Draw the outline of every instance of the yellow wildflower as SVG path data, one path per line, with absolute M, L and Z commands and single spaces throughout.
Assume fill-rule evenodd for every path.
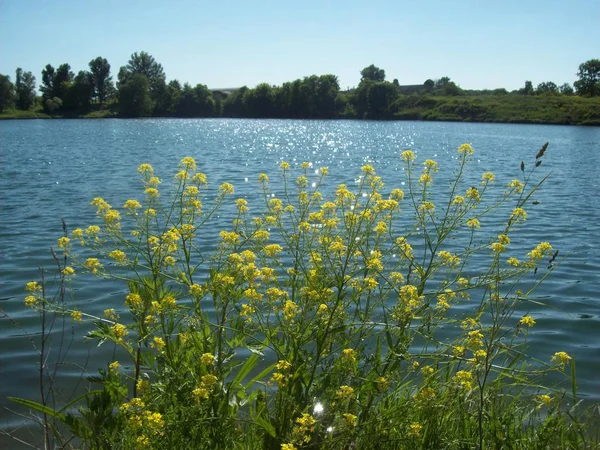
M 557 352 L 552 356 L 551 361 L 563 366 L 569 363 L 572 358 L 565 352 L 561 351 Z
M 195 159 L 189 156 L 185 156 L 187 157 L 182 158 L 180 162 L 180 166 L 192 171 L 196 171 L 196 164 Z
M 90 270 L 92 274 L 97 274 L 99 270 L 100 270 L 104 267 L 102 265 L 97 258 L 88 258 L 85 263 L 84 265 Z
M 116 338 L 120 340 L 128 334 L 128 330 L 127 329 L 124 325 L 118 323 L 111 327 L 111 330 Z
M 400 154 L 401 159 L 408 163 L 409 162 L 413 161 L 416 157 L 413 151 L 409 150 L 406 150 Z
M 71 317 L 74 321 L 78 322 L 82 322 L 82 315 L 81 311 L 72 311 L 71 313 Z
M 482 184 L 487 184 L 485 183 L 493 182 L 495 179 L 495 175 L 491 172 L 486 172 L 482 174 Z
M 232 184 L 228 183 L 222 183 L 218 190 L 222 195 L 226 195 L 233 194 L 234 192 L 234 188 Z
M 470 155 L 474 153 L 474 149 L 472 148 L 471 144 L 467 143 L 463 143 L 458 149 L 458 153 L 463 154 Z
M 510 218 L 516 222 L 524 222 L 527 218 L 527 214 L 525 210 L 521 208 L 515 208 L 512 213 Z
M 124 209 L 133 210 L 138 209 L 142 207 L 140 203 L 136 200 L 132 199 L 130 199 L 126 201 L 123 206 Z
M 522 325 L 529 327 L 533 327 L 534 326 L 536 322 L 535 321 L 531 316 L 527 315 L 525 316 L 524 316 L 520 319 L 519 324 Z
M 357 416 L 349 413 L 345 413 L 342 415 L 344 422 L 344 424 L 349 427 L 353 428 L 357 426 Z
M 117 249 L 112 251 L 107 256 L 115 260 L 116 262 L 121 263 L 125 262 L 126 258 L 126 254 L 122 251 Z
M 545 394 L 539 394 L 541 395 L 537 395 L 536 398 L 540 403 L 548 407 L 550 407 L 552 403 L 553 399 L 549 395 Z
M 516 180 L 512 180 L 509 184 L 508 187 L 515 191 L 516 193 L 520 193 L 522 192 L 524 187 L 522 183 L 518 180 L 514 179 Z
M 68 248 L 70 240 L 68 237 L 64 237 L 64 236 L 60 238 L 59 238 L 57 243 L 58 247 L 66 250 Z
M 268 245 L 263 248 L 263 251 L 267 256 L 272 257 L 276 256 L 279 253 L 283 251 L 283 249 L 280 245 L 276 244 L 270 244 L 272 245 Z
M 412 437 L 417 438 L 421 436 L 421 434 L 423 427 L 421 424 L 417 423 L 413 423 L 409 425 L 409 433 Z
M 152 175 L 154 171 L 153 170 L 152 166 L 150 164 L 144 163 L 145 164 L 141 164 L 138 168 L 138 172 L 141 174 L 145 174 L 146 173 L 150 175 Z
M 201 364 L 206 365 L 212 365 L 215 361 L 215 356 L 211 353 L 203 353 L 200 358 L 200 360 Z
M 341 400 L 347 400 L 351 399 L 354 395 L 354 389 L 351 387 L 346 385 L 342 385 L 337 391 L 336 393 L 336 397 Z

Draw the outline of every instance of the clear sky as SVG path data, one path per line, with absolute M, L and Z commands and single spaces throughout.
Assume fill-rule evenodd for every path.
M 42 68 L 49 62 L 55 67 L 67 61 L 75 72 L 86 69 L 90 60 L 98 56 L 108 58 L 114 78 L 133 52 L 145 50 L 164 66 L 168 81 L 175 78 L 183 82 L 207 84 L 210 88 L 253 86 L 261 82 L 276 84 L 314 74 L 332 73 L 338 76 L 342 88 L 355 86 L 359 81 L 361 69 L 372 63 L 385 70 L 388 80 L 397 78 L 401 84 L 422 84 L 426 79 L 447 76 L 465 89 L 499 88 L 518 89 L 529 79 L 536 85 L 541 81 L 574 82 L 579 63 L 600 57 L 600 0 L 375 0 L 365 1 L 343 0 L 189 0 L 0 0 L 0 73 L 13 75 L 17 67 L 33 72 L 40 85 Z

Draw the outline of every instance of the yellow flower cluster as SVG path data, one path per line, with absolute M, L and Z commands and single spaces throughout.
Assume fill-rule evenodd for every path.
M 473 380 L 473 375 L 471 372 L 463 370 L 459 370 L 454 376 L 452 380 L 457 383 L 463 388 L 469 390 L 467 389 L 471 389 Z
M 531 316 L 527 315 L 525 316 L 524 316 L 520 319 L 519 324 L 525 326 L 529 327 L 533 327 L 534 326 L 536 322 L 535 321 Z
M 560 365 L 561 366 L 563 366 L 568 365 L 572 358 L 566 352 L 560 351 L 561 352 L 557 352 L 551 357 L 551 361 Z

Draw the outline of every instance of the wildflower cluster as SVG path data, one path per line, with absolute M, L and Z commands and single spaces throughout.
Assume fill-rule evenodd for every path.
M 340 184 L 328 194 L 323 186 L 330 171 L 303 163 L 280 162 L 281 182 L 274 187 L 266 173 L 257 176 L 264 203 L 262 208 L 248 197 L 230 200 L 231 223 L 215 232 L 216 241 L 207 246 L 204 228 L 235 192 L 233 185 L 224 182 L 208 195 L 208 179 L 191 156 L 180 160 L 171 200 L 150 164 L 140 164 L 141 192 L 116 209 L 99 196 L 92 201 L 100 224 L 76 229 L 56 243 L 78 271 L 127 282 L 121 304 L 107 308 L 88 337 L 114 343 L 130 361 L 110 364 L 100 380 L 106 390 L 81 416 L 99 419 L 102 401 L 104 424 L 100 434 L 107 447 L 132 448 L 206 448 L 258 448 L 268 443 L 269 448 L 372 448 L 372 436 L 397 444 L 428 442 L 431 448 L 453 447 L 460 432 L 465 447 L 501 447 L 501 431 L 484 431 L 498 412 L 497 400 L 514 389 L 529 389 L 528 377 L 514 369 L 525 356 L 521 350 L 528 329 L 537 324 L 531 314 L 512 316 L 529 294 L 514 294 L 530 275 L 537 284 L 539 263 L 554 250 L 548 242 L 538 244 L 520 260 L 512 255 L 518 225 L 526 220 L 525 202 L 529 179 L 511 181 L 501 194 L 490 194 L 498 180 L 491 171 L 476 176 L 478 188 L 466 176 L 475 149 L 466 143 L 457 148 L 457 174 L 447 198 L 440 200 L 438 174 L 444 165 L 428 158 L 420 163 L 414 150 L 405 150 L 399 158 L 407 180 L 387 186 L 371 164 L 364 164 L 355 185 Z M 554 353 L 546 369 L 530 372 L 531 381 L 551 370 L 562 370 L 573 361 L 565 352 Z M 46 300 L 42 284 L 29 282 L 24 304 L 38 309 Z M 542 393 L 535 398 L 536 404 L 558 412 L 558 400 Z M 75 321 L 94 318 L 77 308 L 63 309 Z M 496 231 L 487 228 L 486 215 L 498 214 L 502 226 Z M 447 341 L 440 339 L 436 330 L 457 330 Z M 66 264 L 61 274 L 71 281 L 76 270 Z M 520 424 L 511 432 L 523 433 Z

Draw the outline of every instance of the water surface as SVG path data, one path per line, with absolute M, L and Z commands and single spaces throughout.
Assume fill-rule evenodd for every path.
M 28 336 L 39 334 L 39 317 L 23 306 L 25 282 L 39 278 L 38 267 L 52 268 L 53 262 L 49 250 L 61 233 L 61 217 L 71 229 L 89 225 L 95 218 L 89 200 L 99 195 L 118 206 L 140 189 L 136 166 L 148 161 L 167 183 L 181 158 L 190 155 L 197 160 L 199 170 L 205 172 L 213 189 L 225 180 L 235 185 L 236 197 L 246 197 L 251 205 L 260 198 L 256 181 L 260 172 L 277 173 L 280 160 L 287 160 L 295 167 L 304 161 L 331 168 L 327 183 L 332 189 L 339 183 L 353 184 L 363 164 L 371 163 L 391 188 L 403 186 L 399 153 L 406 148 L 414 149 L 420 161 L 430 158 L 439 161 L 442 170 L 455 162 L 457 146 L 469 141 L 476 150 L 476 172 L 493 171 L 502 180 L 517 178 L 521 159 L 530 164 L 543 142 L 551 142 L 541 169 L 552 175 L 543 190 L 536 197 L 540 206 L 531 209 L 522 237 L 529 244 L 548 239 L 566 257 L 535 295 L 550 306 L 532 311 L 537 323 L 530 336 L 530 352 L 544 361 L 556 351 L 566 351 L 576 359 L 581 394 L 593 401 L 600 400 L 596 378 L 600 368 L 600 200 L 596 191 L 600 161 L 600 128 L 526 125 L 399 122 L 260 120 L 207 119 L 203 120 L 153 119 L 145 120 L 50 120 L 0 121 L 0 289 L 0 306 L 19 326 L 0 318 L 0 428 L 12 429 L 20 419 L 6 410 L 8 394 L 37 399 L 37 357 Z M 82 308 L 98 314 L 106 308 L 123 306 L 123 285 L 77 278 L 74 302 Z M 91 347 L 81 339 L 84 329 L 66 321 L 66 341 L 53 340 L 53 349 L 63 346 L 78 363 L 85 364 Z M 111 348 L 104 348 L 86 363 L 88 373 L 112 357 Z M 73 366 L 60 368 L 65 380 L 77 380 L 84 369 Z M 217 228 L 230 226 L 226 213 L 214 223 Z M 7 438 L 0 436 L 0 445 Z

